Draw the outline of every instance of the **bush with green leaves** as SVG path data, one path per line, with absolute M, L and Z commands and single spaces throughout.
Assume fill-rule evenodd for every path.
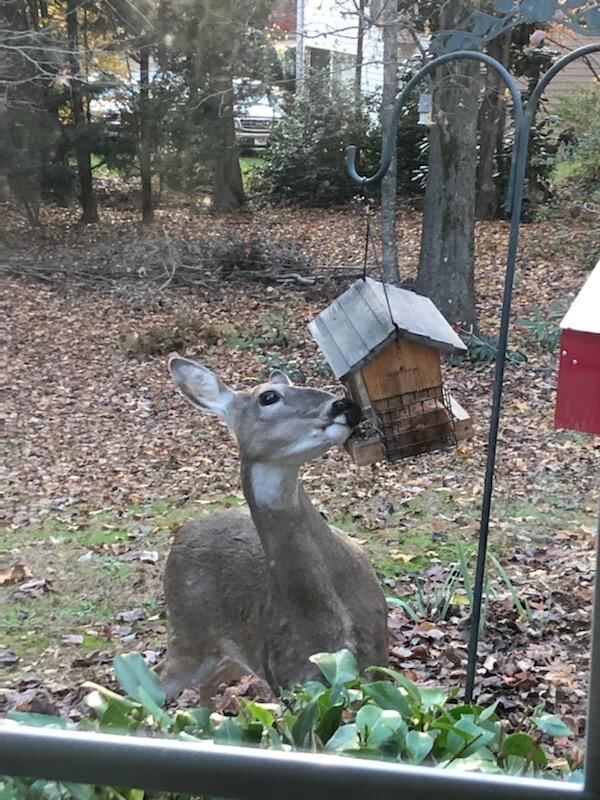
M 373 165 L 374 148 L 379 144 L 377 131 L 365 108 L 357 107 L 353 94 L 337 81 L 326 80 L 321 77 L 308 75 L 303 93 L 296 95 L 293 107 L 274 128 L 262 167 L 254 175 L 254 186 L 261 193 L 274 199 L 287 201 L 307 206 L 325 206 L 343 203 L 357 193 L 357 187 L 349 178 L 345 167 L 346 149 L 355 144 L 366 157 L 361 166 L 368 171 Z
M 380 104 L 380 97 L 373 96 L 358 107 L 353 92 L 339 82 L 308 74 L 304 92 L 296 97 L 293 108 L 278 124 L 274 130 L 262 164 L 252 169 L 250 187 L 256 193 L 306 206 L 327 206 L 345 202 L 357 193 L 357 186 L 348 176 L 346 165 L 346 151 L 351 144 L 358 148 L 359 172 L 371 173 L 377 168 L 381 151 L 381 128 L 376 111 Z M 427 129 L 418 124 L 418 95 L 413 93 L 401 115 L 397 131 L 397 173 L 398 192 L 406 194 L 422 193 L 425 183 L 428 140 Z M 407 72 L 404 77 L 407 81 L 413 73 Z
M 555 351 L 560 341 L 560 321 L 566 313 L 567 305 L 564 301 L 554 301 L 545 313 L 538 304 L 532 306 L 531 316 L 518 318 L 517 323 L 526 331 L 528 338 L 541 348 L 551 353 Z
M 600 117 L 600 85 L 596 83 L 585 89 L 579 89 L 570 96 L 561 98 L 556 108 L 556 113 L 560 121 L 563 145 L 554 173 L 554 182 L 575 193 L 577 200 L 600 203 L 600 127 L 597 122 Z
M 520 726 L 519 732 L 509 733 L 497 713 L 498 700 L 487 708 L 473 703 L 464 704 L 457 700 L 458 692 L 418 686 L 401 673 L 386 667 L 370 667 L 368 679 L 361 676 L 354 655 L 346 649 L 333 653 L 320 653 L 311 657 L 322 677 L 282 693 L 277 703 L 263 703 L 243 698 L 238 716 L 224 716 L 204 708 L 171 711 L 165 708 L 165 695 L 158 678 L 138 652 L 115 657 L 115 675 L 124 695 L 93 683 L 84 684 L 91 691 L 85 699 L 91 714 L 77 724 L 65 719 L 31 713 L 9 712 L 10 720 L 31 725 L 127 734 L 137 733 L 174 737 L 184 741 L 211 740 L 218 744 L 259 747 L 287 751 L 310 751 L 357 757 L 367 757 L 408 764 L 438 766 L 453 770 L 468 770 L 524 776 L 552 775 L 541 741 L 543 737 L 571 737 L 572 731 L 556 716 L 538 708 Z M 37 797 L 49 800 L 91 800 L 96 797 L 111 800 L 142 800 L 146 795 L 138 790 L 92 787 L 55 782 L 0 779 L 0 799 Z M 6 786 L 11 787 L 12 795 L 6 795 Z
M 449 363 L 454 366 L 461 364 L 466 360 L 476 363 L 491 363 L 495 362 L 497 357 L 499 344 L 498 338 L 487 334 L 470 329 L 471 330 L 461 330 L 460 335 L 463 342 L 467 348 L 466 354 L 460 353 L 451 355 L 449 359 Z M 523 353 L 508 348 L 506 352 L 506 357 L 509 362 L 520 363 L 527 361 L 526 357 Z

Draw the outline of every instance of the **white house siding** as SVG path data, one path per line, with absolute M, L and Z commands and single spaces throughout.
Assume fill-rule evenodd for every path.
M 579 89 L 584 88 L 591 88 L 594 83 L 598 84 L 598 76 L 600 76 L 600 53 L 588 57 L 592 70 L 583 58 L 577 59 L 565 68 L 553 79 L 548 88 L 546 95 L 551 104 L 562 96 L 569 96 Z M 548 33 L 549 45 L 556 48 L 561 54 L 565 54 L 578 48 L 593 43 L 599 43 L 600 37 L 591 37 L 573 32 L 563 27 L 556 27 Z
M 303 38 L 304 62 L 307 66 L 325 56 L 323 50 L 329 53 L 329 68 L 331 76 L 351 86 L 354 81 L 358 34 L 357 0 L 296 0 L 296 4 L 303 3 L 304 34 Z M 571 94 L 580 87 L 592 86 L 600 74 L 600 56 L 595 55 L 589 59 L 594 71 L 581 59 L 574 62 L 563 70 L 551 83 L 546 93 L 551 105 L 561 96 Z M 381 91 L 383 79 L 383 49 L 381 29 L 376 27 L 365 29 L 363 42 L 362 91 L 365 96 Z M 554 26 L 547 33 L 547 43 L 563 54 L 595 40 L 575 33 L 564 27 Z M 399 38 L 399 60 L 408 59 L 416 53 L 414 41 L 408 33 L 401 32 Z M 287 46 L 295 46 L 298 42 L 298 36 L 290 30 Z M 422 45 L 427 49 L 429 37 L 420 37 Z M 378 0 L 367 0 L 367 5 L 372 7 Z M 291 0 L 285 0 L 281 5 L 292 6 Z M 521 82 L 524 89 L 526 82 Z
M 354 80 L 358 35 L 358 18 L 355 7 L 351 0 L 304 0 L 304 43 L 306 63 L 310 64 L 312 50 L 325 50 L 331 53 L 331 74 L 351 86 Z M 362 90 L 366 95 L 381 90 L 383 73 L 383 49 L 380 30 L 372 28 L 365 31 L 363 41 Z

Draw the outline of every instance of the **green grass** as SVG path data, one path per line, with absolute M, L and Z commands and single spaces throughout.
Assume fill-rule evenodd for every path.
M 552 171 L 551 178 L 551 182 L 558 184 L 568 181 L 581 175 L 583 171 L 583 166 L 581 161 L 576 158 L 572 160 L 557 161 Z
M 263 161 L 262 157 L 258 156 L 240 156 L 239 160 L 244 190 L 246 192 L 250 192 L 252 187 L 252 182 L 253 172 L 262 165 Z
M 28 566 L 33 578 L 48 580 L 50 590 L 36 597 L 12 598 L 16 585 L 0 586 L 0 603 L 5 611 L 0 617 L 0 649 L 13 649 L 20 661 L 16 668 L 2 675 L 3 679 L 14 680 L 15 676 L 30 668 L 67 666 L 80 650 L 109 650 L 122 647 L 120 640 L 110 635 L 110 626 L 119 625 L 117 614 L 141 605 L 146 611 L 146 619 L 136 623 L 143 640 L 148 618 L 162 613 L 162 570 L 169 548 L 173 529 L 194 516 L 238 505 L 242 498 L 225 494 L 200 507 L 182 507 L 161 501 L 146 507 L 132 506 L 119 515 L 107 513 L 83 519 L 58 515 L 43 525 L 3 531 L 0 561 L 10 565 L 18 561 Z M 158 550 L 159 560 L 154 564 L 119 559 L 123 545 L 135 552 L 146 550 Z M 83 635 L 82 645 L 65 647 L 63 637 L 70 634 Z M 159 645 L 162 638 L 151 630 L 147 638 Z
M 34 578 L 46 578 L 53 590 L 38 597 L 16 600 L 11 598 L 15 586 L 0 586 L 0 603 L 5 611 L 0 617 L 0 649 L 13 649 L 21 660 L 15 669 L 3 673 L 6 680 L 13 681 L 17 675 L 29 669 L 67 669 L 74 657 L 88 650 L 114 651 L 125 647 L 117 635 L 111 636 L 110 627 L 118 624 L 117 615 L 122 611 L 142 606 L 146 618 L 135 624 L 142 641 L 157 647 L 165 637 L 156 633 L 149 618 L 164 625 L 162 601 L 162 570 L 169 548 L 173 529 L 195 516 L 237 506 L 242 502 L 240 495 L 222 494 L 203 504 L 180 505 L 169 501 L 158 501 L 146 506 L 134 505 L 119 513 L 104 513 L 84 518 L 58 514 L 43 525 L 4 531 L 0 553 L 0 561 L 10 564 L 20 560 L 29 567 Z M 404 578 L 404 582 L 433 563 L 447 565 L 459 561 L 461 550 L 472 560 L 477 546 L 480 503 L 470 502 L 446 488 L 433 488 L 407 501 L 399 501 L 384 519 L 369 513 L 357 519 L 348 514 L 331 517 L 329 522 L 347 532 L 367 549 L 377 571 L 383 579 Z M 584 524 L 594 526 L 594 519 L 577 508 L 569 507 L 569 498 L 548 495 L 539 503 L 495 500 L 490 537 L 490 552 L 500 559 L 525 541 L 544 543 L 559 529 L 574 529 Z M 125 546 L 133 551 L 156 550 L 160 556 L 156 565 L 119 559 Z M 67 647 L 62 640 L 67 633 L 84 636 L 82 645 Z
M 377 572 L 384 577 L 398 577 L 419 572 L 433 563 L 448 565 L 459 561 L 461 551 L 473 557 L 477 549 L 480 518 L 480 506 L 477 502 L 466 507 L 447 489 L 433 490 L 401 504 L 390 517 L 390 524 L 368 531 L 350 515 L 334 517 L 330 523 L 349 533 L 368 550 Z M 507 502 L 496 498 L 490 523 L 489 549 L 492 555 L 500 559 L 524 542 L 542 542 L 551 537 L 558 528 L 575 528 L 583 524 L 594 525 L 593 518 L 579 509 L 568 509 L 565 498 L 550 495 L 539 506 L 527 501 Z

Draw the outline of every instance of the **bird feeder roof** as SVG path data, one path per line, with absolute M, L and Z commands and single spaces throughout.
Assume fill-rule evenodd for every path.
M 561 328 L 586 333 L 600 334 L 600 261 L 599 261 L 567 312 L 561 323 Z
M 308 324 L 309 329 L 338 380 L 360 367 L 372 359 L 396 334 L 396 326 L 402 336 L 432 346 L 449 353 L 464 352 L 467 348 L 433 303 L 427 298 L 410 291 L 386 284 L 389 309 L 383 284 L 370 278 L 357 281 Z

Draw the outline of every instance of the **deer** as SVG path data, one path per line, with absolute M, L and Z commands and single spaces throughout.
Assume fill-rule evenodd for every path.
M 169 626 L 167 654 L 161 682 L 171 698 L 190 686 L 198 689 L 202 704 L 210 705 L 219 685 L 251 675 L 275 691 L 315 678 L 319 670 L 308 660 L 313 654 L 347 648 L 354 654 L 361 669 L 388 664 L 387 609 L 382 587 L 364 550 L 346 534 L 329 526 L 308 497 L 298 476 L 302 465 L 345 443 L 361 420 L 361 409 L 352 401 L 319 389 L 295 386 L 283 371 L 273 371 L 268 382 L 247 390 L 234 391 L 207 367 L 177 355 L 168 360 L 171 375 L 184 398 L 201 412 L 216 415 L 236 438 L 239 452 L 241 483 L 248 509 L 237 508 L 205 515 L 185 524 L 175 537 L 165 566 L 164 587 Z

